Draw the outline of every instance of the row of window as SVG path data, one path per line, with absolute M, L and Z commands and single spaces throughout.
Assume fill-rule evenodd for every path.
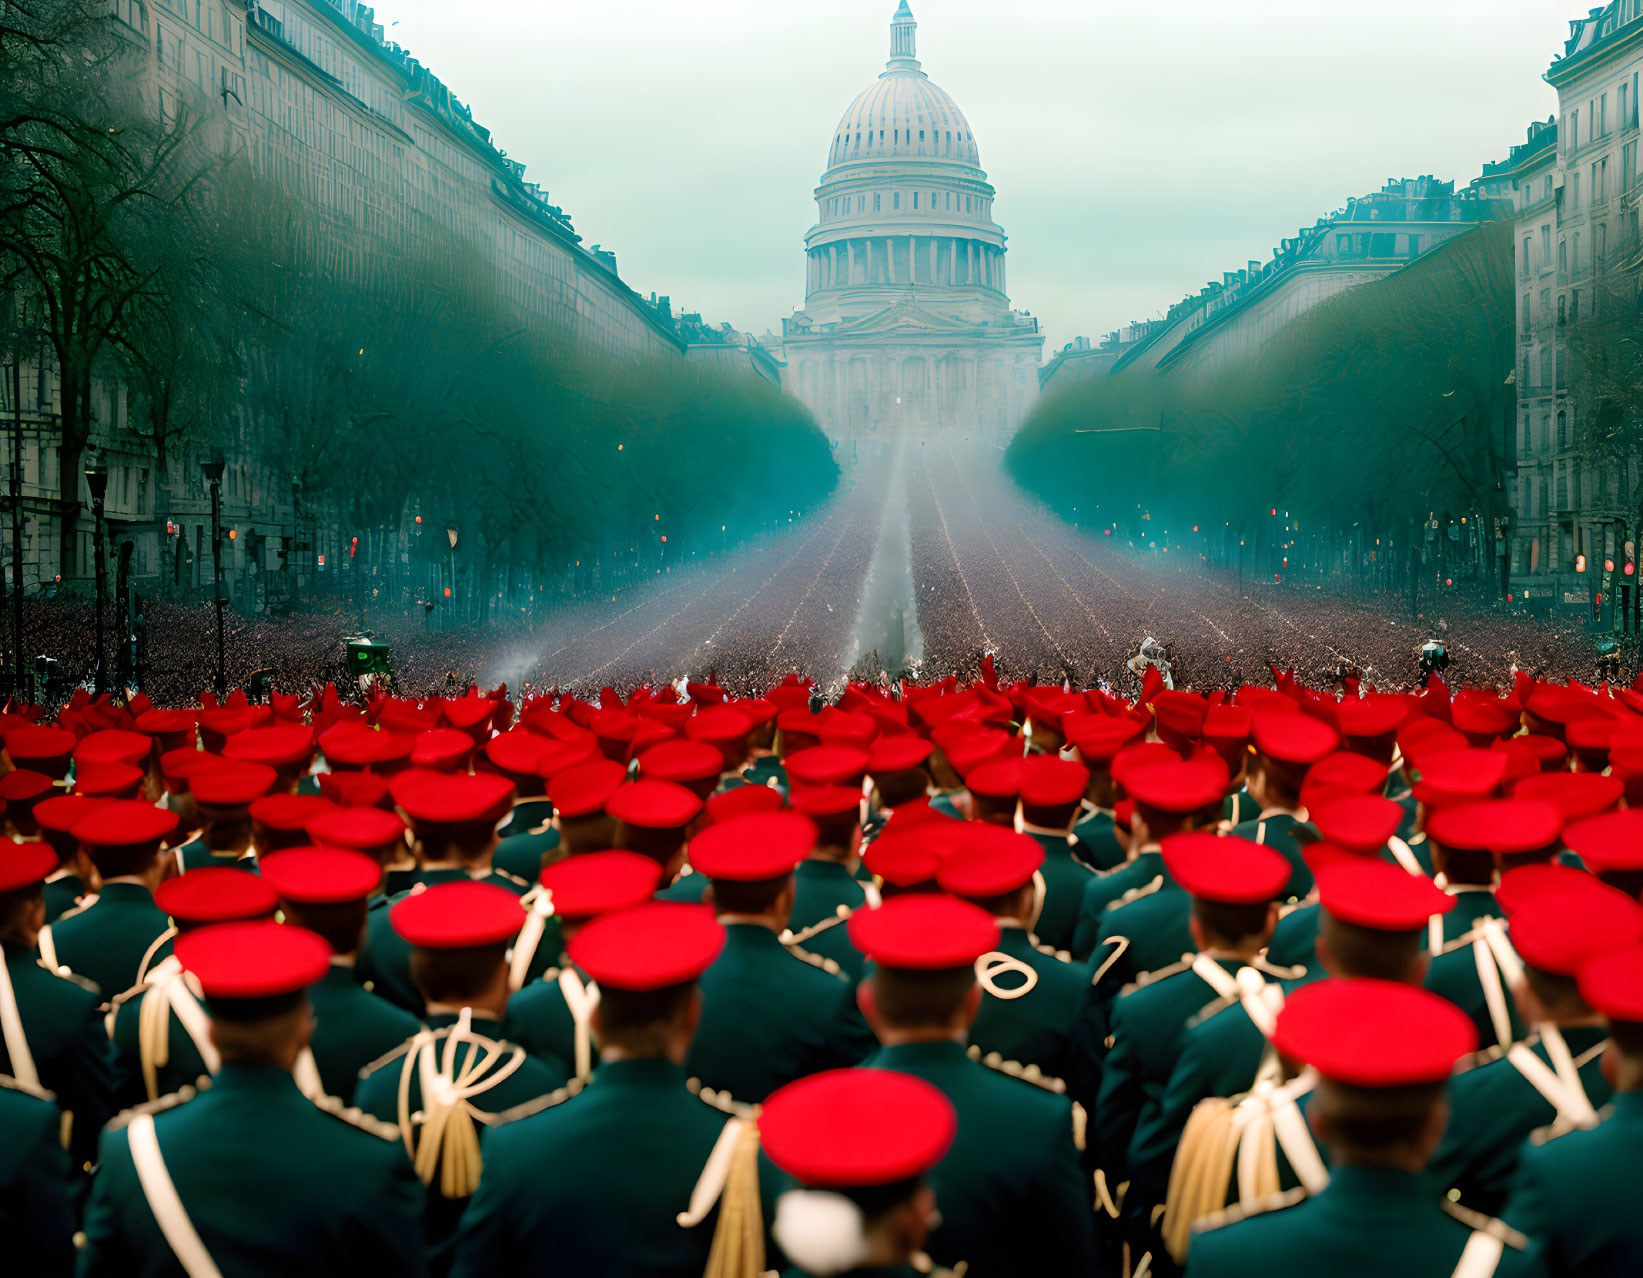
M 946 192 L 930 191 L 922 207 L 929 212 L 960 212 L 966 215 L 986 218 L 992 201 L 983 198 Z M 883 212 L 883 192 L 873 192 L 870 197 L 866 194 L 829 198 L 824 204 L 824 215 L 828 217 L 848 216 L 853 212 L 858 214 L 867 212 L 870 198 L 872 212 Z M 889 192 L 890 211 L 902 211 L 905 194 L 909 211 L 921 211 L 921 199 L 926 193 L 919 191 L 906 192 Z
M 1561 137 L 1562 148 L 1566 155 L 1610 133 L 1610 93 L 1604 92 L 1590 100 L 1585 110 L 1586 128 L 1584 139 L 1581 133 L 1581 108 L 1576 108 L 1567 113 Z M 1639 72 L 1633 72 L 1628 80 L 1624 78 L 1615 90 L 1618 105 L 1617 117 L 1621 128 L 1637 127 L 1638 121 Z
M 859 131 L 852 135 L 844 134 L 837 137 L 830 163 L 837 164 L 847 155 L 859 154 L 865 149 L 869 154 L 887 147 L 886 129 Z M 951 156 L 968 136 L 962 131 L 932 129 L 934 135 L 927 149 L 926 140 L 926 129 L 917 129 L 916 151 L 920 154 L 928 153 L 937 156 Z M 905 145 L 911 148 L 914 144 L 914 129 L 897 127 L 890 130 L 888 149 L 894 151 Z

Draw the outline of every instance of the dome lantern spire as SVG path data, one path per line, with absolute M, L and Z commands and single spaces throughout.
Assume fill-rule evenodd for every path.
M 900 0 L 900 4 L 891 21 L 891 55 L 887 65 L 887 70 L 920 70 L 920 64 L 916 58 L 916 35 L 917 23 L 911 11 L 907 0 Z

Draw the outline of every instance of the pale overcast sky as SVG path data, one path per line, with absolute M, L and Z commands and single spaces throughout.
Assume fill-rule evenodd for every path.
M 1380 0 L 1371 6 L 1272 0 L 912 0 L 923 69 L 956 100 L 972 125 L 1009 239 L 1011 300 L 1044 321 L 1048 353 L 1077 334 L 1097 335 L 1162 310 L 1225 270 L 1268 255 L 1278 239 L 1397 175 L 1470 179 L 1556 108 L 1543 76 L 1583 0 Z M 758 333 L 802 303 L 802 236 L 815 217 L 812 193 L 844 107 L 884 69 L 892 0 L 380 0 L 377 19 L 474 109 L 475 117 L 572 216 L 585 241 L 613 248 L 629 285 Z

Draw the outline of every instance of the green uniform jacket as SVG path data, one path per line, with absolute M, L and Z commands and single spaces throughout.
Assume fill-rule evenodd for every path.
M 1069 950 L 1072 945 L 1085 888 L 1097 880 L 1095 871 L 1075 856 L 1067 835 L 1030 829 L 1029 832 L 1044 850 L 1045 858 L 1040 870 L 1046 887 L 1043 905 L 1033 931 L 1045 943 L 1058 950 Z
M 371 1063 L 395 1049 L 422 1027 L 416 1017 L 365 989 L 356 980 L 352 966 L 333 958 L 329 972 L 308 990 L 314 1018 L 310 1047 L 325 1092 L 351 1104 L 360 1072 Z
M 1259 817 L 1260 808 L 1246 788 L 1241 788 L 1225 796 L 1222 807 L 1222 819 L 1234 827 Z
M 697 874 L 687 865 L 683 869 L 679 877 L 671 884 L 658 890 L 655 894 L 655 899 L 694 904 L 703 903 L 709 882 L 706 876 Z
M 120 1065 L 120 1107 L 125 1108 L 149 1101 L 142 1073 L 139 1034 L 141 1010 L 151 991 L 145 986 L 136 986 L 116 997 L 112 1010 L 114 1019 L 108 1034 Z M 194 1086 L 210 1072 L 193 1040 L 176 1016 L 168 1014 L 167 1061 L 155 1069 L 157 1093 L 161 1096 L 173 1093 L 187 1086 Z
M 1102 1066 L 1098 1103 L 1095 1109 L 1091 1145 L 1094 1164 L 1104 1171 L 1109 1187 L 1128 1180 L 1131 1145 L 1139 1130 L 1156 1125 L 1163 1096 L 1188 1021 L 1218 997 L 1216 990 L 1190 968 L 1190 960 L 1178 960 L 1175 964 L 1139 978 L 1139 983 L 1126 989 L 1111 1007 L 1110 1046 Z M 1239 959 L 1222 959 L 1217 964 L 1231 976 L 1244 964 Z
M 784 796 L 788 793 L 789 784 L 784 765 L 775 755 L 768 755 L 757 760 L 742 771 L 741 776 L 745 784 L 767 786 L 774 782 L 775 788 L 779 789 Z
M 50 1099 L 25 1090 L 8 1077 L 0 1076 L 0 1239 L 4 1239 L 7 1271 L 44 1278 L 61 1278 L 74 1272 L 75 1254 L 72 1238 L 76 1227 L 71 1201 L 68 1158 L 59 1141 L 60 1111 Z
M 469 1098 L 468 1105 L 487 1117 L 475 1121 L 485 1125 L 502 1124 L 563 1089 L 568 1079 L 561 1063 L 526 1054 L 516 1069 L 491 1088 Z M 354 1094 L 359 1108 L 385 1123 L 397 1124 L 399 1091 L 406 1055 L 412 1045 L 408 1042 L 362 1069 Z M 446 1198 L 440 1193 L 437 1176 L 426 1197 L 424 1232 L 430 1249 L 431 1269 L 442 1273 L 448 1266 L 451 1245 L 468 1198 Z M 499 1024 L 487 1018 L 473 1018 L 473 1032 L 502 1045 L 502 1054 L 473 1083 L 498 1074 L 513 1059 L 512 1044 L 501 1037 Z M 442 1053 L 445 1037 L 460 1018 L 452 1013 L 432 1013 L 425 1019 Z M 413 1069 L 408 1087 L 408 1110 L 421 1138 L 422 1091 L 417 1071 Z M 462 1075 L 477 1049 L 469 1043 L 456 1051 L 454 1076 Z M 482 1130 L 481 1156 L 488 1140 Z
M 991 1070 L 968 1057 L 958 1042 L 944 1041 L 884 1047 L 864 1064 L 918 1076 L 943 1091 L 957 1112 L 958 1128 L 953 1147 L 929 1175 L 942 1222 L 929 1239 L 928 1252 L 937 1263 L 952 1267 L 968 1261 L 968 1277 L 1090 1275 L 1095 1272 L 1092 1196 L 1089 1180 L 1081 1168 L 1072 1106 L 1069 1099 Z
M 419 1018 L 424 1010 L 424 999 L 411 978 L 409 968 L 411 947 L 393 928 L 390 918 L 391 907 L 407 894 L 408 890 L 375 901 L 367 914 L 366 932 L 356 959 L 356 979 L 369 990 Z M 447 868 L 418 872 L 416 883 L 427 886 L 445 882 L 463 881 L 475 878 L 464 869 Z M 478 881 L 494 883 L 522 896 L 529 886 L 516 877 L 494 869 L 477 877 Z M 557 950 L 554 938 L 545 933 L 542 946 L 549 951 L 549 957 L 538 956 L 540 962 L 549 962 Z
M 1637 1210 L 1637 1150 L 1643 1147 L 1643 1093 L 1631 1092 L 1615 1095 L 1611 1110 L 1594 1130 L 1572 1132 L 1523 1149 L 1505 1216 L 1508 1223 L 1532 1237 L 1541 1247 L 1548 1271 L 1569 1278 L 1607 1278 L 1611 1275 L 1643 1273 L 1643 1214 Z
M 1128 853 L 1119 838 L 1113 814 L 1103 809 L 1095 808 L 1073 826 L 1079 858 L 1098 871 L 1102 872 L 1116 868 L 1124 863 Z
M 1134 858 L 1111 869 L 1098 872 L 1083 885 L 1075 923 L 1074 936 L 1069 950 L 1080 961 L 1089 959 L 1096 949 L 1108 911 L 1120 904 L 1127 895 L 1143 890 L 1164 873 L 1162 855 L 1154 843 L 1139 851 Z
M 1509 1060 L 1495 1053 L 1482 1054 L 1490 1059 L 1458 1074 L 1449 1087 L 1450 1115 L 1440 1145 L 1428 1165 L 1428 1174 L 1442 1190 L 1459 1190 L 1459 1202 L 1476 1210 L 1497 1215 L 1504 1207 L 1524 1142 L 1538 1129 L 1552 1124 L 1556 1111 Z M 1577 1066 L 1583 1088 L 1594 1109 L 1608 1104 L 1613 1090 L 1602 1074 L 1602 1055 L 1608 1039 L 1603 1027 L 1570 1027 L 1562 1033 Z M 1538 1033 L 1525 1043 L 1543 1063 L 1550 1065 L 1549 1055 Z
M 120 1110 L 121 1072 L 99 1013 L 100 993 L 82 979 L 61 976 L 43 967 L 32 951 L 8 942 L 3 946 L 6 969 L 14 991 L 19 1017 L 41 1087 L 53 1093 L 60 1109 L 73 1115 L 70 1149 L 75 1167 L 95 1161 L 99 1129 Z M 0 1039 L 0 1074 L 15 1075 L 15 1069 L 4 1044 Z
M 1045 1075 L 1066 1082 L 1070 1095 L 1089 1109 L 1093 1107 L 1102 1051 L 1100 1020 L 1096 1019 L 1093 993 L 1086 969 L 1046 953 L 1019 924 L 1002 923 L 998 951 L 1014 963 L 990 971 L 981 1005 L 967 1037 L 984 1054 L 996 1053 L 1003 1060 L 1036 1067 Z M 1014 998 L 995 995 L 993 986 Z
M 516 804 L 511 815 L 498 831 L 499 842 L 491 860 L 495 867 L 533 884 L 537 881 L 548 854 L 558 847 L 560 839 L 558 831 L 547 826 L 554 812 L 551 802 L 545 799 L 529 799 Z
M 844 977 L 853 985 L 858 985 L 865 975 L 868 966 L 867 959 L 850 941 L 847 924 L 849 918 L 836 916 L 830 920 L 824 920 L 796 936 L 784 934 L 784 944 L 797 944 L 809 953 L 836 964 Z
M 1154 972 L 1179 961 L 1182 955 L 1197 951 L 1190 929 L 1191 899 L 1165 871 L 1160 873 L 1156 885 L 1138 889 L 1133 900 L 1115 904 L 1103 917 L 1096 951 L 1092 958 L 1093 974 L 1098 976 L 1097 995 L 1109 1004 L 1123 986 L 1136 980 L 1141 974 Z
M 795 935 L 827 919 L 840 917 L 840 906 L 848 913 L 864 906 L 868 901 L 863 888 L 845 864 L 806 858 L 794 870 L 795 896 L 788 927 Z
M 1478 1030 L 1480 1043 L 1485 1048 L 1498 1045 L 1498 1036 L 1489 1012 L 1472 944 L 1461 939 L 1485 917 L 1504 917 L 1491 891 L 1468 890 L 1456 894 L 1456 906 L 1443 919 L 1446 949 L 1442 953 L 1430 957 L 1429 968 L 1423 983 L 1427 989 L 1451 1001 L 1470 1017 Z M 1509 988 L 1503 987 L 1503 995 L 1511 1023 L 1514 1039 L 1522 1037 L 1526 1031 Z
M 1186 1278 L 1383 1278 L 1451 1278 L 1474 1229 L 1450 1213 L 1428 1179 L 1416 1172 L 1346 1165 L 1332 1170 L 1330 1184 L 1316 1196 L 1304 1197 L 1296 1190 L 1279 1200 L 1294 1200 L 1294 1205 L 1269 1210 L 1194 1235 L 1187 1258 Z M 1536 1256 L 1509 1244 L 1495 1272 L 1495 1278 L 1543 1274 Z
M 1268 946 L 1268 956 L 1275 963 L 1287 966 L 1301 966 L 1322 975 L 1317 955 L 1316 943 L 1319 927 L 1319 904 L 1315 899 L 1298 905 L 1280 918 Z
M 252 873 L 258 873 L 258 862 L 254 852 L 216 854 L 209 849 L 202 838 L 196 837 L 165 855 L 180 856 L 183 872 L 207 866 L 228 866 L 245 870 Z
M 1137 1131 L 1130 1148 L 1132 1181 L 1161 1198 L 1167 1187 L 1176 1147 L 1195 1106 L 1210 1097 L 1234 1098 L 1245 1093 L 1254 1085 L 1268 1042 L 1240 1004 L 1217 999 L 1186 1023 L 1167 1082 L 1159 1101 L 1155 1119 Z M 1279 980 L 1287 997 L 1298 986 L 1323 975 L 1309 970 L 1298 977 L 1287 976 Z M 1292 974 L 1296 969 L 1278 969 Z
M 229 1063 L 205 1091 L 168 1098 L 122 1116 L 103 1135 L 98 1172 L 85 1218 L 86 1245 L 79 1258 L 80 1278 L 170 1278 L 183 1272 L 142 1191 L 133 1163 L 125 1124 L 138 1112 L 153 1112 L 157 1138 L 171 1181 L 208 1253 L 224 1274 L 300 1274 L 307 1278 L 354 1278 L 365 1273 L 426 1274 L 420 1217 L 424 1194 L 401 1145 L 390 1130 L 341 1110 L 320 1109 L 300 1093 L 290 1073 L 272 1066 Z
M 460 1224 L 453 1278 L 597 1275 L 695 1277 L 705 1268 L 717 1217 L 716 1212 L 691 1229 L 677 1223 L 729 1116 L 689 1092 L 684 1069 L 665 1060 L 620 1060 L 601 1065 L 579 1095 L 487 1133 L 481 1184 Z
M 822 1070 L 858 1064 L 875 1043 L 857 1006 L 854 987 L 839 973 L 814 964 L 796 947 L 784 947 L 774 932 L 758 924 L 728 922 L 725 949 L 699 980 L 704 1009 L 687 1059 L 687 1070 L 705 1086 L 743 1102 L 758 1103 L 783 1084 Z
M 137 984 L 140 967 L 156 941 L 171 927 L 168 916 L 155 903 L 151 892 L 139 883 L 107 882 L 93 902 L 66 914 L 50 927 L 58 963 L 96 984 L 105 999 Z
M 56 876 L 47 880 L 43 890 L 46 909 L 45 923 L 54 924 L 63 914 L 77 906 L 81 897 L 86 891 L 85 885 L 78 875 L 60 870 Z
M 554 967 L 510 996 L 502 1025 L 503 1037 L 524 1047 L 535 1056 L 564 1063 L 571 1071 L 575 1069 L 576 1023 L 559 983 L 562 968 Z M 590 1034 L 589 1043 L 590 1066 L 598 1066 L 599 1054 Z M 572 966 L 572 970 L 585 987 L 592 983 L 586 973 Z
M 1270 847 L 1284 855 L 1291 865 L 1291 877 L 1284 891 L 1286 898 L 1301 900 L 1312 890 L 1314 878 L 1302 855 L 1302 847 L 1321 838 L 1316 829 L 1289 812 L 1275 811 L 1272 815 L 1242 822 L 1232 829 L 1232 834 Z

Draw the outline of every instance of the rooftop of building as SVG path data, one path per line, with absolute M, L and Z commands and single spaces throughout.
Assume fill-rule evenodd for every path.
M 1585 17 L 1572 19 L 1562 55 L 1555 60 L 1545 76 L 1553 84 L 1570 79 L 1586 67 L 1600 60 L 1610 50 L 1623 41 L 1629 42 L 1643 36 L 1643 25 L 1637 21 L 1643 14 L 1643 0 L 1612 0 L 1608 4 L 1591 9 Z

